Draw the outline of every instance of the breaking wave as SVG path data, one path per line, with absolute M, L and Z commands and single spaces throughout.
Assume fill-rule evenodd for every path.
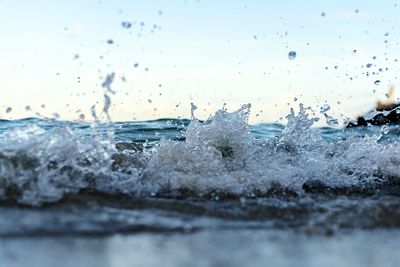
M 82 191 L 90 191 L 116 195 L 121 194 L 134 197 L 193 198 L 222 199 L 227 198 L 246 198 L 276 196 L 294 197 L 309 194 L 394 194 L 399 195 L 400 145 L 396 126 L 384 131 L 374 127 L 354 129 L 311 128 L 317 118 L 311 118 L 302 104 L 297 114 L 292 108 L 285 127 L 275 124 L 250 126 L 248 120 L 251 105 L 246 105 L 233 113 L 222 109 L 217 112 L 204 122 L 194 118 L 190 121 L 166 120 L 142 122 L 112 123 L 95 127 L 81 123 L 33 120 L 17 121 L 1 121 L 0 154 L 0 200 L 35 206 L 58 201 L 68 194 L 78 194 Z

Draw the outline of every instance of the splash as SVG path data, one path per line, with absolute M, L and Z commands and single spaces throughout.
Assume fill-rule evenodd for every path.
M 266 138 L 255 138 L 248 123 L 251 105 L 245 105 L 235 112 L 228 112 L 224 107 L 204 122 L 197 120 L 192 106 L 192 118 L 184 133 L 184 140 L 180 141 L 163 138 L 155 143 L 119 143 L 114 141 L 118 133 L 109 135 L 109 124 L 102 134 L 97 127 L 90 134 L 82 135 L 65 123 L 51 129 L 33 124 L 8 129 L 2 134 L 0 156 L 0 199 L 31 205 L 60 201 L 65 195 L 86 190 L 111 194 L 123 194 L 135 197 L 185 197 L 216 198 L 266 197 L 275 195 L 298 196 L 311 193 L 369 194 L 388 189 L 397 189 L 399 184 L 400 148 L 399 141 L 382 142 L 383 134 L 350 134 L 345 138 L 324 138 L 319 130 L 311 127 L 319 118 L 310 117 L 302 104 L 297 114 L 293 108 L 287 118 L 288 123 L 279 135 Z M 151 131 L 159 131 L 163 128 L 152 128 Z M 169 130 L 174 124 L 168 123 Z M 133 127 L 126 131 L 134 131 Z
M 20 203 L 31 205 L 39 205 L 45 203 L 58 201 L 66 194 L 79 192 L 80 189 L 87 188 L 99 177 L 108 172 L 112 163 L 111 159 L 113 147 L 109 140 L 98 136 L 82 137 L 76 134 L 67 126 L 60 127 L 49 131 L 32 124 L 25 127 L 12 129 L 5 132 L 1 143 L 0 162 L 0 199 L 15 200 Z

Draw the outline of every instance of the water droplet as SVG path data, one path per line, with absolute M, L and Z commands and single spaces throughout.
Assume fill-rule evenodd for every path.
M 290 51 L 288 54 L 289 61 L 290 60 L 294 60 L 296 58 L 297 54 L 295 51 Z
M 389 34 L 387 31 L 384 35 L 384 36 L 388 36 Z
M 366 67 L 369 68 L 373 66 L 373 64 L 372 63 L 368 63 L 367 65 L 366 63 Z
M 114 41 L 112 39 L 108 39 L 107 42 L 107 44 L 111 44 L 109 45 L 114 44 Z
M 337 127 L 339 125 L 338 120 L 333 118 L 329 116 L 327 116 L 326 119 L 327 124 L 332 127 Z
M 198 107 L 193 103 L 191 103 L 191 118 L 194 119 L 195 119 L 195 114 L 194 116 L 195 109 L 196 111 Z
M 359 10 L 357 9 L 356 8 L 355 13 L 359 13 Z
M 133 65 L 136 69 L 139 65 L 139 63 L 136 63 Z
M 330 106 L 328 104 L 324 104 L 320 109 L 321 114 L 322 113 L 325 113 L 330 110 Z
M 12 110 L 12 108 L 10 107 L 8 107 L 5 112 L 8 113 L 10 113 Z
M 380 85 L 381 81 L 379 80 L 377 80 L 373 83 L 376 85 Z
M 31 108 L 28 104 L 25 108 L 26 111 L 31 111 Z
M 323 17 L 325 17 L 326 14 L 324 13 L 326 12 L 322 12 L 321 15 Z
M 389 133 L 389 126 L 387 125 L 383 125 L 381 129 L 382 134 L 386 135 L 387 134 Z
M 79 119 L 84 120 L 85 119 L 85 115 L 84 114 L 80 114 L 79 117 Z
M 152 103 L 152 100 L 150 99 L 148 99 L 148 103 Z
M 127 21 L 123 21 L 121 24 L 123 28 L 127 28 L 125 29 L 131 28 L 132 24 L 131 22 Z
M 111 85 L 113 82 L 115 77 L 115 73 L 114 72 L 112 73 L 107 75 L 106 80 L 102 83 L 102 87 L 107 89 L 107 90 L 113 94 L 116 92 L 111 89 Z

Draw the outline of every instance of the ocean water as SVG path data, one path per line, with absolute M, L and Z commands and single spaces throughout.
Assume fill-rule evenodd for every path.
M 398 266 L 400 242 L 400 126 L 345 128 L 316 128 L 311 126 L 318 120 L 300 105 L 298 111 L 290 110 L 286 125 L 274 124 L 248 125 L 249 105 L 234 112 L 219 110 L 206 121 L 169 119 L 138 122 L 87 123 L 39 119 L 0 120 L 0 266 L 54 266 L 54 262 L 66 255 L 78 255 L 63 261 L 63 266 L 151 266 L 155 265 L 180 266 L 242 266 L 247 262 L 254 266 L 265 266 L 266 260 L 272 266 L 334 266 Z M 328 124 L 334 119 L 326 116 Z

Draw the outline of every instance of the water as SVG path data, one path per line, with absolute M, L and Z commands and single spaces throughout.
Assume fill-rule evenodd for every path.
M 131 28 L 132 24 L 132 23 L 128 21 L 124 21 L 121 23 L 122 27 L 127 29 Z
M 290 51 L 288 54 L 289 61 L 290 60 L 294 60 L 296 58 L 297 54 L 295 51 Z
M 295 261 L 298 266 L 333 266 L 345 262 L 349 266 L 395 266 L 398 262 L 400 215 L 400 143 L 398 126 L 348 128 L 312 128 L 317 119 L 309 115 L 302 105 L 288 115 L 286 125 L 272 124 L 248 125 L 250 106 L 246 105 L 234 112 L 220 110 L 206 121 L 196 120 L 194 104 L 192 120 L 163 119 L 152 121 L 134 122 L 86 123 L 38 119 L 0 120 L 0 266 L 23 266 L 30 262 L 31 266 L 51 266 L 60 255 L 76 254 L 80 257 L 65 262 L 65 267 L 77 264 L 96 267 L 102 258 L 92 257 L 101 254 L 114 259 L 108 266 L 129 266 L 133 263 L 143 266 L 164 263 L 168 266 L 185 266 L 192 257 L 196 257 L 195 266 L 237 266 L 253 261 L 254 266 L 261 266 L 267 260 L 274 266 L 292 266 Z M 322 118 L 330 119 L 328 105 L 321 109 Z M 227 248 L 237 251 L 233 258 L 227 256 L 231 254 Z M 154 250 L 163 257 L 153 257 Z M 376 240 L 383 243 L 378 246 Z M 202 259 L 201 255 L 210 255 Z
M 139 266 L 143 267 L 154 266 L 174 267 L 179 266 L 248 266 L 305 266 L 309 267 L 334 266 L 352 267 L 357 266 L 371 267 L 376 266 L 387 266 L 394 267 L 398 266 L 398 253 L 399 245 L 395 240 L 400 238 L 399 233 L 394 234 L 390 231 L 375 231 L 367 236 L 361 231 L 355 231 L 351 236 L 347 233 L 342 233 L 332 237 L 318 236 L 309 236 L 302 234 L 294 235 L 284 231 L 246 230 L 221 230 L 217 231 L 208 231 L 186 234 L 141 233 L 134 236 L 120 235 L 108 237 L 51 237 L 44 239 L 21 238 L 5 242 L 0 241 L 0 261 L 6 266 L 27 266 L 107 266 L 126 267 Z

